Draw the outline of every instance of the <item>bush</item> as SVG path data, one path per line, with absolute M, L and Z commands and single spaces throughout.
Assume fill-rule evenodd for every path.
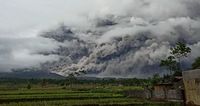
M 31 89 L 31 85 L 29 83 L 27 86 L 27 89 Z

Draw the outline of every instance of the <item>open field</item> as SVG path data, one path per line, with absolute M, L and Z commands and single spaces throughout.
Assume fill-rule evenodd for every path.
M 62 87 L 60 86 L 52 86 L 54 85 L 43 87 L 43 88 L 39 86 L 34 86 L 30 89 L 23 88 L 13 89 L 9 89 L 3 88 L 1 85 L 0 96 L 0 106 L 81 106 L 79 105 L 86 106 L 117 106 L 115 105 L 122 106 L 180 106 L 180 104 L 179 103 L 159 102 L 153 102 L 148 100 L 144 100 L 136 98 L 129 98 L 124 96 L 122 92 L 125 90 L 142 90 L 143 88 L 139 86 L 116 86 L 108 85 L 104 86 L 96 84 L 78 84 L 76 85 L 70 85 Z

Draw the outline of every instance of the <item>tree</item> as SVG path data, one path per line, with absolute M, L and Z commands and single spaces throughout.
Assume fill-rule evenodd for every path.
M 42 79 L 41 85 L 42 87 L 43 88 L 47 86 L 47 80 L 46 79 Z
M 178 59 L 178 64 L 180 71 L 182 71 L 181 60 L 182 58 L 187 57 L 190 52 L 191 54 L 191 48 L 186 46 L 187 45 L 183 42 L 179 42 L 175 44 L 177 45 L 173 48 L 171 48 L 171 52 L 170 52 L 175 58 L 176 56 L 177 61 Z
M 174 76 L 178 76 L 182 75 L 181 70 L 182 72 L 181 60 L 182 58 L 187 57 L 190 52 L 191 54 L 191 49 L 189 47 L 188 48 L 184 42 L 177 42 L 175 47 L 171 48 L 170 50 L 171 50 L 170 54 L 171 54 L 167 59 L 163 60 L 161 60 L 160 65 L 162 67 L 164 66 L 168 68 L 169 71 L 170 69 L 170 75 L 172 75 L 172 71 Z
M 171 76 L 173 71 L 174 72 L 178 70 L 177 63 L 177 61 L 176 61 L 174 56 L 169 56 L 167 59 L 163 60 L 161 60 L 160 66 L 163 67 L 161 66 L 167 67 L 170 72 L 170 74 Z
M 158 75 L 160 74 L 154 74 L 151 80 L 152 85 L 159 83 L 161 80 L 160 76 Z
M 31 89 L 31 84 L 29 82 L 27 85 L 27 89 Z
M 200 69 L 200 57 L 198 57 L 192 65 L 192 69 Z
M 67 80 L 68 78 L 69 84 L 70 86 L 75 83 L 76 83 L 77 80 L 74 74 L 72 73 L 68 75 Z

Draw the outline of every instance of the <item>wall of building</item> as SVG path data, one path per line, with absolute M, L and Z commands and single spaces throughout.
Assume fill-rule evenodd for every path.
M 196 69 L 198 70 L 194 70 L 183 72 L 183 79 L 185 88 L 186 98 L 186 103 L 192 105 L 198 105 L 200 106 L 200 69 Z
M 153 92 L 152 95 L 153 93 L 152 98 L 155 99 L 160 100 L 158 99 L 162 100 L 167 99 L 167 89 L 165 87 L 161 86 L 155 86 L 152 92 Z
M 124 91 L 124 95 L 128 97 L 139 98 L 147 99 L 158 100 L 162 100 L 171 101 L 169 100 L 178 101 L 182 101 L 183 99 L 183 95 L 181 90 L 169 89 L 166 90 L 165 88 L 165 90 L 159 87 L 155 88 L 157 89 L 151 90 L 147 90 L 149 89 L 143 90 L 132 90 Z
M 166 95 L 168 100 L 183 100 L 184 94 L 183 95 L 183 90 L 177 90 L 171 89 L 167 91 L 167 95 Z

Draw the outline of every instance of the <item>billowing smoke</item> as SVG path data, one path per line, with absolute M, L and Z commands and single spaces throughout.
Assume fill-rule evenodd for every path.
M 82 57 L 77 63 L 67 64 L 61 67 L 58 71 L 63 74 L 67 74 L 71 72 L 80 72 L 85 71 L 85 72 L 99 76 L 131 77 L 146 77 L 156 73 L 165 73 L 164 69 L 159 67 L 160 60 L 164 58 L 169 55 L 169 49 L 176 44 L 177 41 L 185 40 L 188 45 L 192 48 L 192 52 L 188 58 L 183 61 L 185 68 L 189 68 L 191 63 L 195 58 L 199 56 L 198 52 L 200 51 L 199 42 L 200 44 L 200 22 L 199 17 L 200 15 L 198 11 L 199 10 L 200 2 L 197 0 L 187 1 L 189 0 L 160 1 L 161 0 L 129 0 L 121 1 L 117 3 L 111 0 L 107 1 L 98 1 L 103 4 L 103 9 L 99 10 L 101 15 L 96 15 L 89 19 L 92 27 L 88 28 L 88 33 L 83 31 L 82 33 L 94 38 L 93 41 L 96 45 L 95 47 L 91 47 L 92 52 L 88 52 L 89 54 L 80 56 Z
M 169 55 L 169 48 L 175 45 L 177 41 L 186 41 L 187 45 L 191 47 L 192 51 L 188 58 L 183 61 L 185 68 L 189 68 L 194 59 L 199 56 L 200 48 L 200 0 L 175 0 L 171 1 L 167 0 L 86 0 L 86 3 L 78 8 L 80 9 L 71 10 L 70 14 L 74 13 L 70 20 L 67 14 L 67 20 L 63 20 L 65 24 L 60 25 L 60 27 L 50 30 L 40 32 L 40 38 L 44 39 L 48 39 L 49 42 L 54 42 L 55 46 L 50 48 L 54 50 L 40 51 L 42 50 L 34 52 L 44 56 L 58 56 L 57 60 L 45 62 L 41 62 L 41 67 L 63 75 L 67 75 L 70 73 L 74 73 L 85 72 L 91 75 L 99 76 L 124 77 L 147 77 L 157 73 L 166 73 L 165 69 L 159 67 L 159 61 Z M 75 1 L 81 3 L 81 0 L 77 0 Z

